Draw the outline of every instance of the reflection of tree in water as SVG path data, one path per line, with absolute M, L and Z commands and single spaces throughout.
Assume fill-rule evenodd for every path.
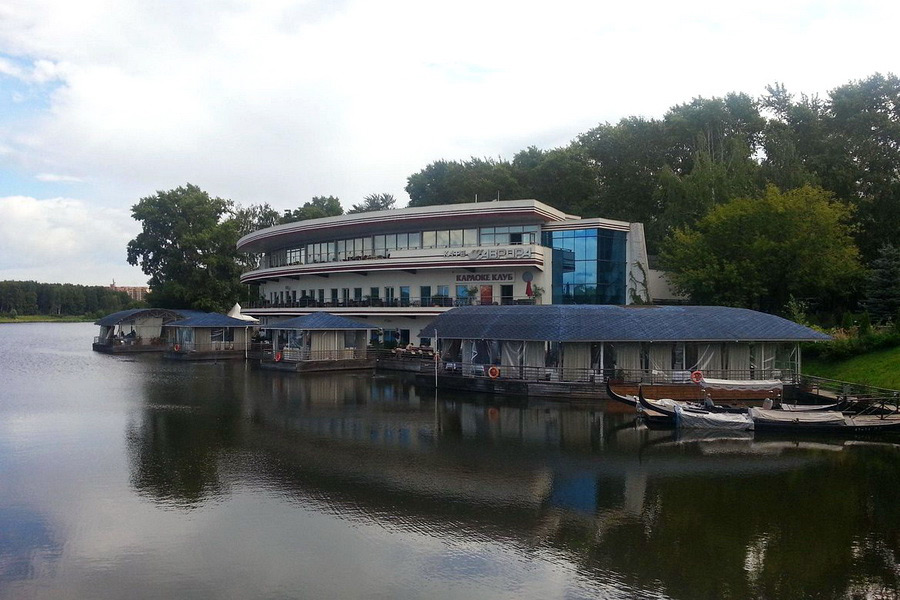
M 240 425 L 240 402 L 243 392 L 243 370 L 213 365 L 199 365 L 171 376 L 144 380 L 144 410 L 138 422 L 130 424 L 127 432 L 131 471 L 131 483 L 140 492 L 160 502 L 186 508 L 195 507 L 208 498 L 220 494 L 223 486 L 219 472 L 219 462 L 224 451 L 235 446 Z
M 571 550 L 590 570 L 618 572 L 630 586 L 656 588 L 675 598 L 847 598 L 862 589 L 888 590 L 886 597 L 898 597 L 897 566 L 900 520 L 893 505 L 900 494 L 900 457 L 894 449 L 847 449 L 838 454 L 828 452 L 814 465 L 773 473 L 704 475 L 700 473 L 649 478 L 641 519 L 622 519 L 620 514 L 599 515 L 592 527 L 572 519 L 553 534 L 551 544 Z M 695 456 L 698 462 L 710 457 Z

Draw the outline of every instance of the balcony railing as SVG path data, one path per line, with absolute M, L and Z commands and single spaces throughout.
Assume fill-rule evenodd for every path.
M 402 308 L 411 307 L 442 307 L 449 308 L 461 306 L 482 305 L 518 305 L 541 304 L 541 298 L 522 296 L 495 296 L 490 298 L 474 297 L 451 297 L 435 295 L 427 297 L 396 298 L 390 299 L 375 298 L 346 300 L 336 300 L 321 301 L 306 297 L 288 301 L 281 301 L 257 300 L 246 303 L 245 308 L 348 308 L 371 307 L 398 307 Z

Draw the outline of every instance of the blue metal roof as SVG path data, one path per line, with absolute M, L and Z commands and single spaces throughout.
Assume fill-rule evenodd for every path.
M 262 329 L 285 329 L 308 330 L 344 330 L 367 329 L 378 329 L 378 327 L 371 324 L 362 322 L 325 312 L 319 312 L 290 319 L 262 327 Z
M 184 319 L 168 323 L 167 326 L 172 327 L 213 328 L 236 327 L 241 328 L 254 326 L 254 324 L 247 321 L 231 317 L 218 313 L 202 313 L 197 315 Z
M 182 309 L 143 308 L 139 309 L 130 309 L 116 312 L 105 316 L 95 322 L 96 325 L 105 326 L 113 326 L 125 321 L 135 319 L 141 317 L 162 317 L 164 324 L 177 319 L 183 319 L 198 315 L 207 314 L 202 311 L 198 311 Z
M 828 340 L 829 336 L 780 317 L 747 309 L 716 306 L 628 306 L 594 305 L 513 305 L 509 306 L 476 306 L 455 308 L 439 316 L 420 332 L 420 337 L 435 337 L 435 329 L 439 338 L 550 341 L 621 341 L 640 342 L 663 341 L 801 341 Z

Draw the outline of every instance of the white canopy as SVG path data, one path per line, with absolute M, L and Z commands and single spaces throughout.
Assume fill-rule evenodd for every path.
M 239 303 L 235 303 L 231 310 L 227 314 L 227 316 L 238 319 L 250 322 L 257 323 L 259 322 L 258 319 L 248 315 L 243 315 L 241 312 L 241 307 Z
M 779 380 L 732 380 L 705 378 L 705 377 L 700 380 L 699 384 L 703 387 L 707 388 L 733 390 L 764 390 L 781 391 L 783 388 L 783 382 Z

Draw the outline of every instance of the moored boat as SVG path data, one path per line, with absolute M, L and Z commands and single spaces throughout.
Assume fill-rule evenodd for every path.
M 900 431 L 900 414 L 882 415 L 867 415 L 849 416 L 837 411 L 822 411 L 790 412 L 752 408 L 750 412 L 755 431 L 772 432 L 793 432 L 832 433 L 846 435 L 865 434 Z

